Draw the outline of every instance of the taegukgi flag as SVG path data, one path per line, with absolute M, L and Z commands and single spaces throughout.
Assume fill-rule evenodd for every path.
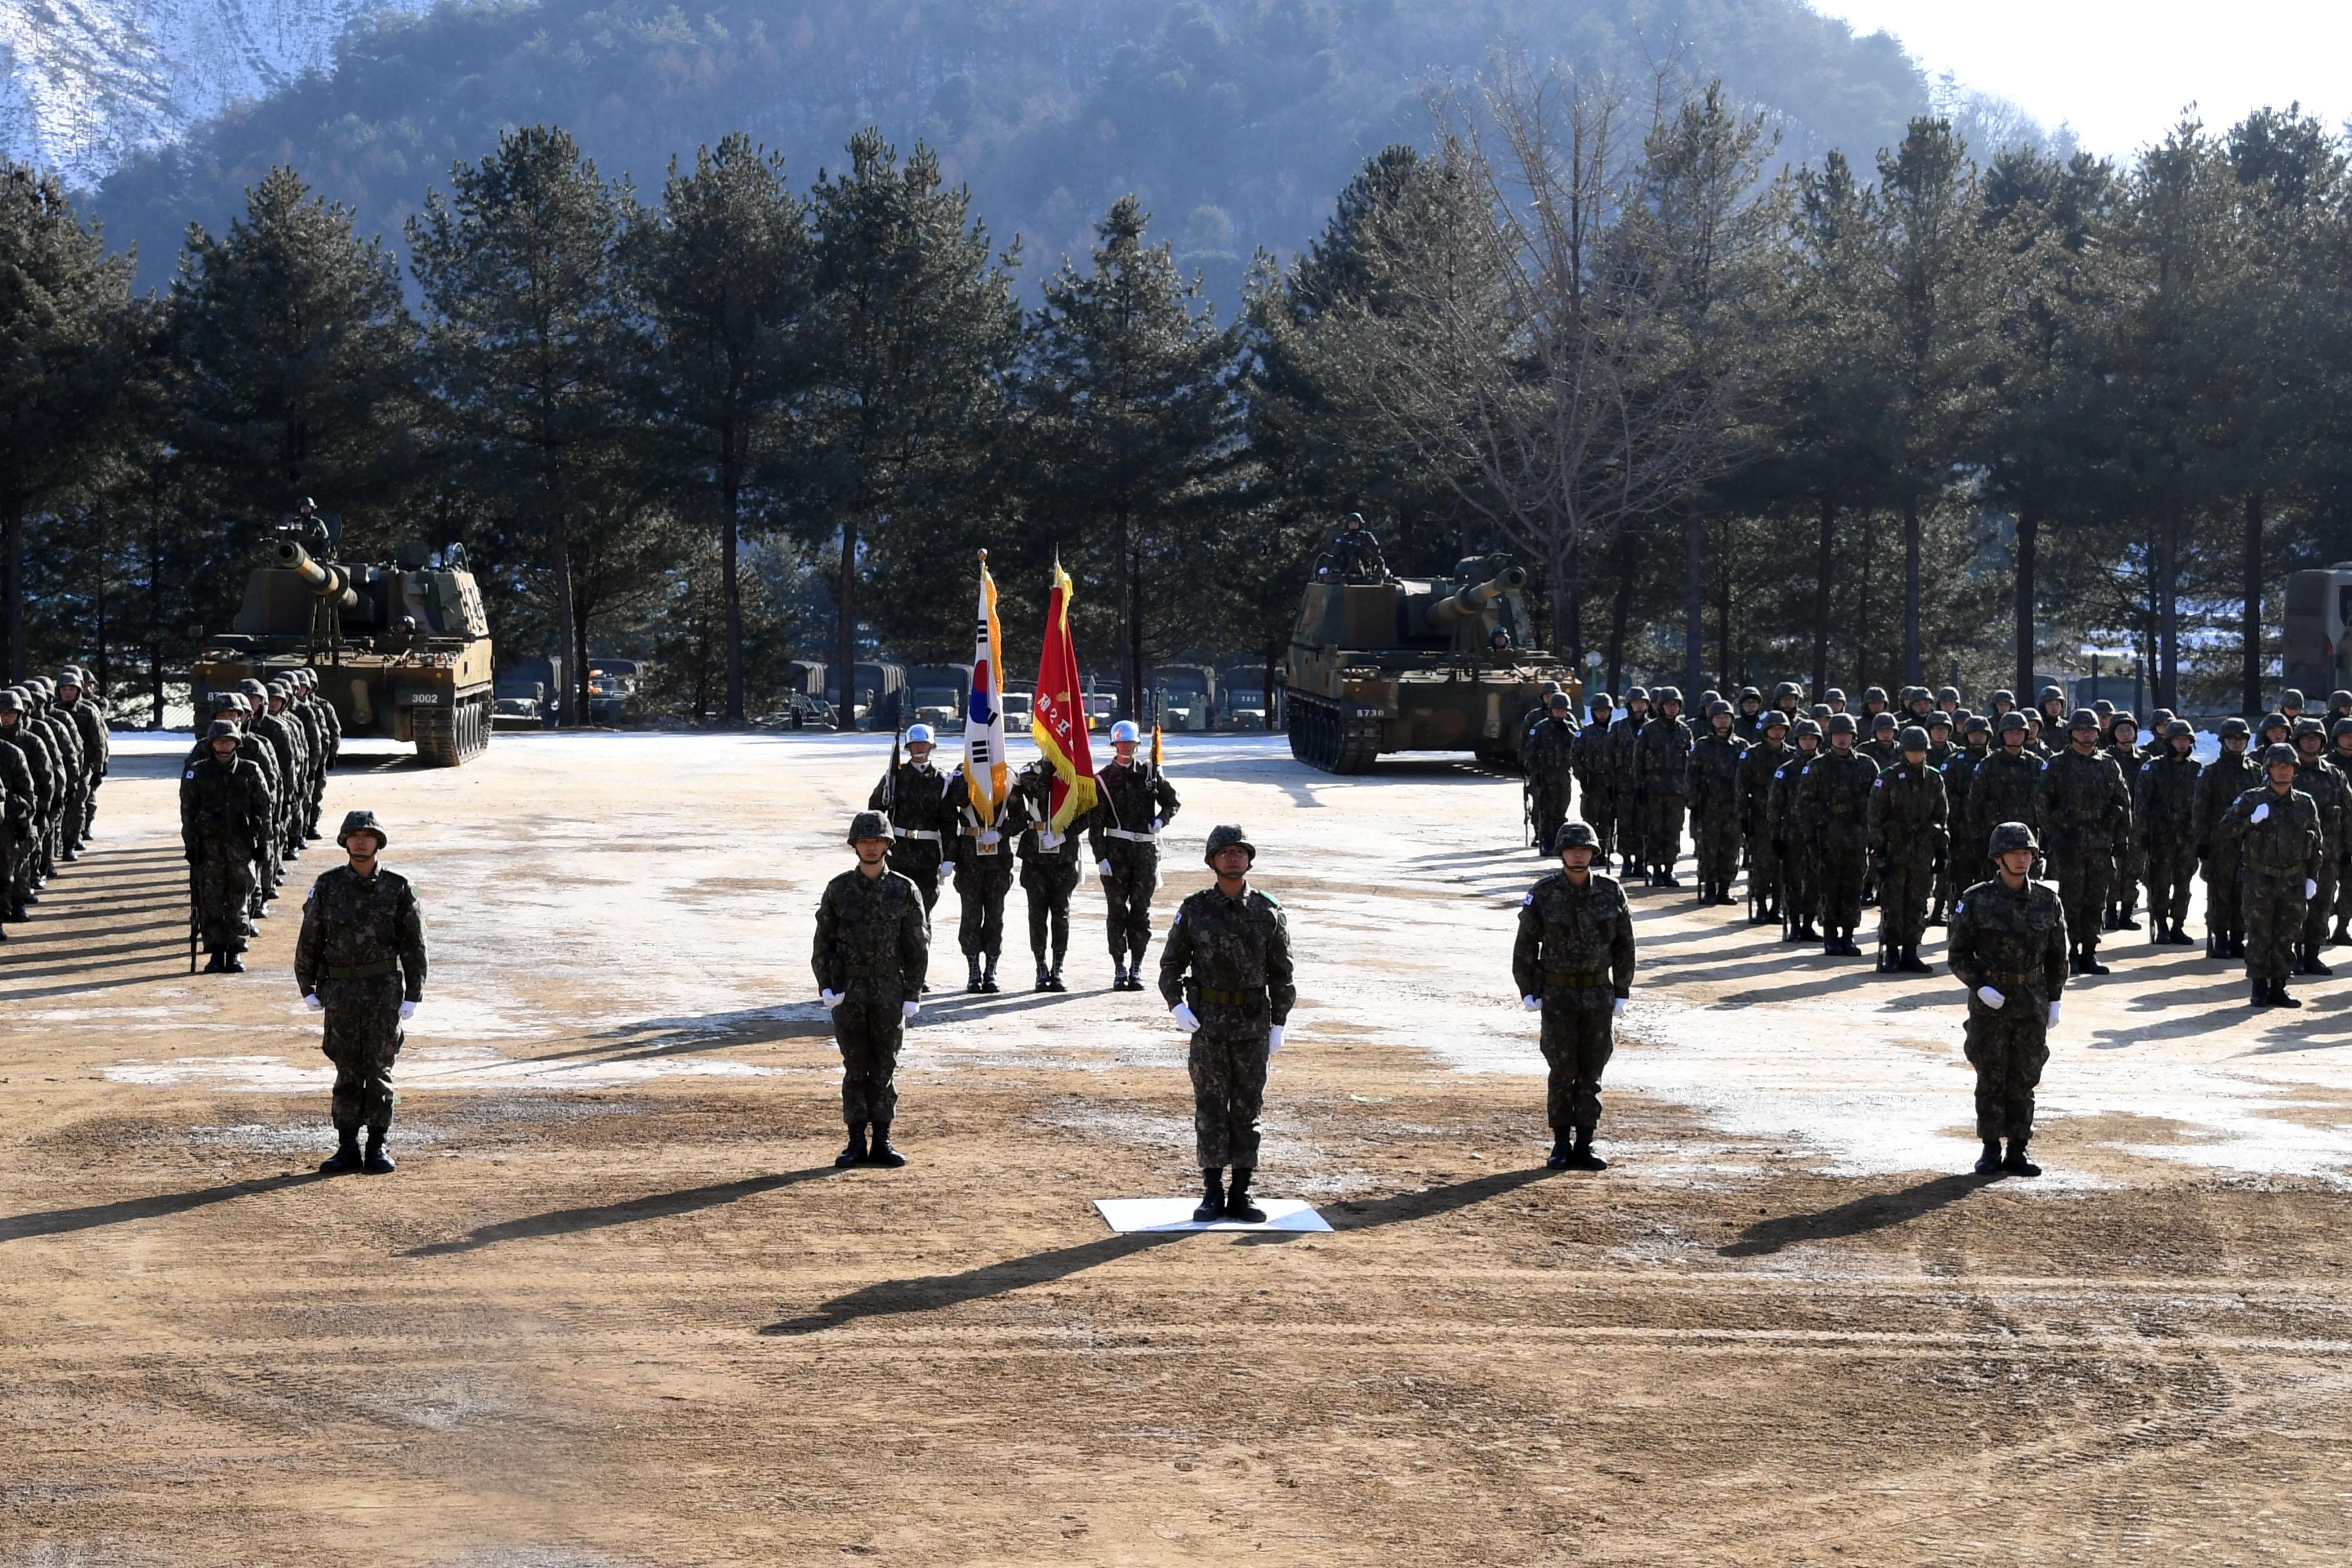
M 980 553 L 980 581 L 973 668 L 964 732 L 964 778 L 973 808 L 983 826 L 993 823 L 1007 793 L 1006 739 L 1002 698 L 1001 633 L 994 584 L 985 564 L 987 551 Z
M 1050 827 L 1058 834 L 1094 807 L 1097 798 L 1082 683 L 1067 616 L 1074 584 L 1056 559 L 1033 710 L 1032 737 L 1056 773 L 1050 793 Z

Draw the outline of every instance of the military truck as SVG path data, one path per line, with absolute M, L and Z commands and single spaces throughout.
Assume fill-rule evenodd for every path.
M 1517 769 L 1522 718 L 1540 699 L 1544 683 L 1552 680 L 1577 699 L 1581 688 L 1568 665 L 1532 646 L 1535 624 L 1524 595 L 1527 571 L 1498 556 L 1465 559 L 1445 577 L 1394 577 L 1370 583 L 1323 578 L 1307 584 L 1285 664 L 1285 702 L 1293 754 L 1313 767 L 1337 773 L 1362 773 L 1383 752 L 1421 750 L 1469 752 L 1486 765 Z
M 415 744 L 420 760 L 431 765 L 458 765 L 482 753 L 492 734 L 493 689 L 492 643 L 481 598 L 461 545 L 435 552 L 418 543 L 402 545 L 392 563 L 343 563 L 332 558 L 332 546 L 319 530 L 306 542 L 285 530 L 271 548 L 268 563 L 251 572 L 231 632 L 206 637 L 194 673 L 198 693 L 234 689 L 245 678 L 264 679 L 306 664 L 316 671 L 320 694 L 334 705 L 347 736 L 376 736 Z

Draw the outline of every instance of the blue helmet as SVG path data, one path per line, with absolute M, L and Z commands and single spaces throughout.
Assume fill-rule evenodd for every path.
M 1140 742 L 1140 733 L 1139 726 L 1131 721 L 1120 721 L 1114 725 L 1110 733 L 1110 739 L 1114 743 L 1124 742 Z
M 917 722 L 909 726 L 906 733 L 906 741 L 908 745 L 919 743 L 928 744 L 935 743 L 934 732 L 928 723 Z

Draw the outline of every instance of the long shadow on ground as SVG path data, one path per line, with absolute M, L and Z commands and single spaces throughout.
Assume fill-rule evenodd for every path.
M 320 1173 L 310 1173 L 232 1183 L 198 1189 L 122 1199 L 110 1203 L 0 1217 L 0 1244 L 34 1237 L 68 1234 L 103 1226 L 168 1216 L 249 1195 L 299 1186 L 325 1179 Z
M 507 1241 L 570 1234 L 677 1215 L 732 1203 L 740 1199 L 833 1175 L 835 1170 L 830 1164 L 661 1194 L 610 1204 L 547 1212 L 480 1226 L 463 1238 L 412 1248 L 400 1256 L 415 1258 L 435 1257 L 474 1251 Z
M 1970 1174 L 1939 1176 L 1895 1192 L 1876 1194 L 1823 1210 L 1773 1218 L 1748 1226 L 1738 1239 L 1718 1249 L 1718 1255 L 1730 1258 L 1772 1255 L 1798 1243 L 1838 1239 L 1904 1225 L 1962 1199 L 1999 1179 Z

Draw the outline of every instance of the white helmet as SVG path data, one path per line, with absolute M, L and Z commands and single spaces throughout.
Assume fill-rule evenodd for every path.
M 1119 721 L 1112 729 L 1110 738 L 1113 742 L 1139 742 L 1140 735 L 1138 725 L 1130 721 Z
M 934 732 L 929 725 L 919 721 L 909 726 L 906 733 L 906 741 L 908 745 L 935 743 Z

